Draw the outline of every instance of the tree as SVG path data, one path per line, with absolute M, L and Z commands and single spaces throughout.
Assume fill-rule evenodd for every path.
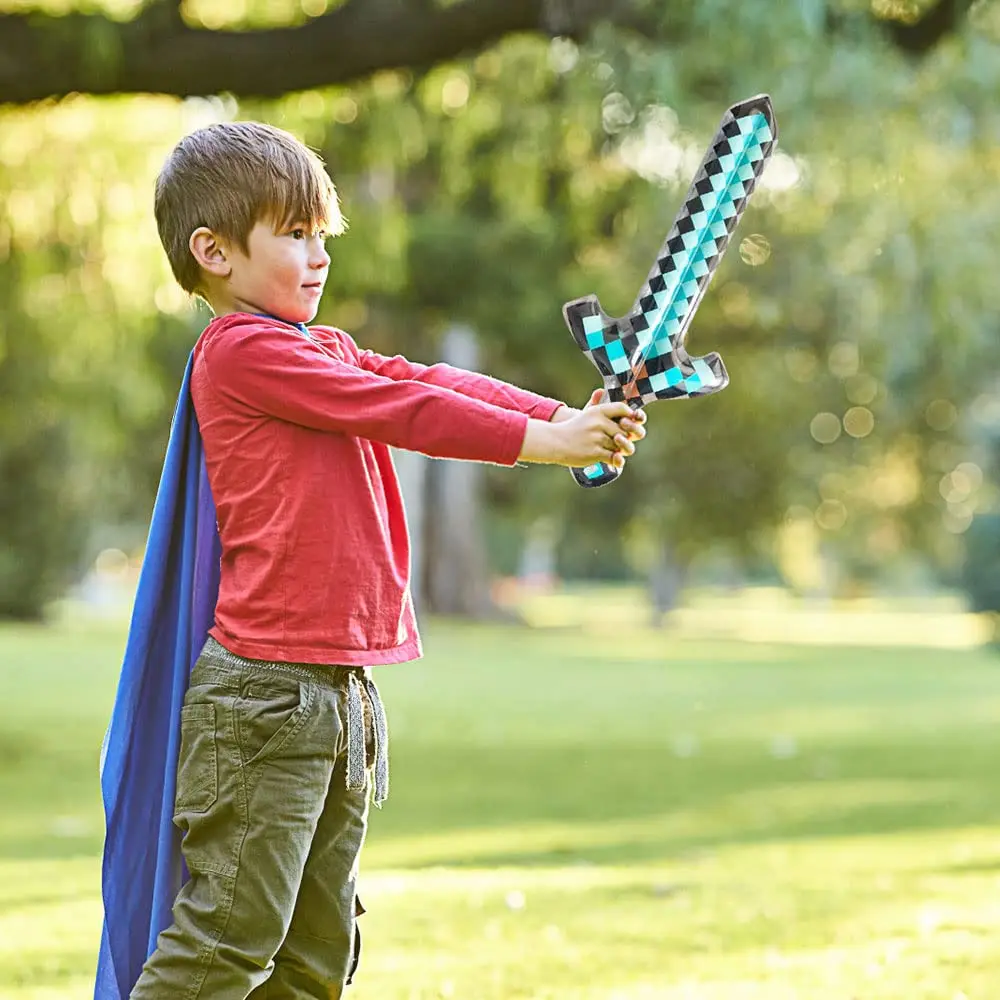
M 701 43 L 691 30 L 690 5 L 674 2 L 661 14 L 661 5 L 642 0 L 464 0 L 442 4 L 431 0 L 351 0 L 332 6 L 323 0 L 287 5 L 288 24 L 247 30 L 245 24 L 228 24 L 220 0 L 211 0 L 215 12 L 200 24 L 189 22 L 183 0 L 149 0 L 133 19 L 124 21 L 106 14 L 73 12 L 56 15 L 37 11 L 0 15 L 0 102 L 23 103 L 71 94 L 161 93 L 182 96 L 230 93 L 237 97 L 276 97 L 295 91 L 357 81 L 383 69 L 422 69 L 479 52 L 514 33 L 538 33 L 584 41 L 598 25 L 616 25 L 672 47 Z M 881 30 L 901 51 L 921 56 L 958 29 L 969 6 L 968 0 L 900 0 L 876 5 Z M 806 11 L 818 10 L 826 31 L 834 38 L 853 32 L 859 19 L 854 3 L 831 4 L 828 12 L 816 1 L 804 4 Z M 303 18 L 303 8 L 318 16 Z
M 29 620 L 37 618 L 48 600 L 71 582 L 70 569 L 80 554 L 86 525 L 86 506 L 81 501 L 79 483 L 65 474 L 71 463 L 72 448 L 68 425 L 60 419 L 46 356 L 33 348 L 44 335 L 36 319 L 8 306 L 5 329 L 0 330 L 0 400 L 34 398 L 33 407 L 0 406 L 0 619 Z M 0 271 L 0 301 L 19 281 L 17 261 Z M 15 326 L 23 335 L 15 339 L 9 334 Z
M 149 215 L 150 153 L 164 155 L 170 141 L 150 139 L 151 122 L 181 128 L 176 109 L 148 100 L 105 100 L 100 113 L 78 98 L 44 109 L 9 109 L 4 112 L 0 156 L 0 458 L 0 618 L 38 619 L 52 599 L 64 593 L 96 556 L 102 527 L 114 524 L 121 547 L 142 543 L 163 457 L 171 410 L 193 333 L 190 317 L 171 314 L 178 298 L 171 288 Z
M 171 285 L 147 210 L 152 177 L 172 141 L 199 123 L 239 115 L 284 124 L 321 150 L 341 190 L 352 228 L 337 243 L 321 321 L 342 325 L 375 349 L 436 362 L 446 327 L 464 321 L 480 334 L 485 371 L 571 402 L 585 400 L 597 377 L 562 327 L 559 305 L 593 290 L 612 311 L 625 312 L 687 184 L 689 172 L 728 102 L 765 88 L 773 94 L 782 127 L 781 148 L 695 321 L 691 348 L 722 351 L 734 380 L 719 398 L 650 408 L 650 437 L 620 484 L 585 494 L 556 470 L 486 470 L 492 521 L 528 525 L 544 513 L 566 527 L 558 544 L 562 569 L 580 573 L 633 574 L 653 550 L 644 539 L 667 543 L 678 574 L 715 545 L 757 562 L 789 518 L 825 539 L 857 573 L 881 573 L 901 551 L 918 546 L 942 563 L 954 558 L 963 525 L 989 500 L 988 482 L 973 490 L 975 456 L 963 441 L 966 403 L 986 391 L 985 372 L 995 365 L 1000 291 L 982 249 L 1000 226 L 997 167 L 985 136 L 995 134 L 1000 65 L 982 14 L 928 45 L 845 2 L 757 5 L 706 0 L 694 6 L 666 5 L 653 33 L 593 17 L 577 43 L 551 28 L 509 34 L 480 54 L 271 99 L 77 98 L 3 111 L 0 132 L 0 256 L 16 281 L 0 291 L 4 323 L 49 382 L 43 394 L 12 377 L 0 397 L 0 448 L 8 445 L 19 415 L 44 402 L 72 439 L 65 474 L 85 483 L 92 516 L 147 517 L 179 373 L 203 313 L 192 312 Z M 240 2 L 241 20 L 224 21 L 224 0 L 189 0 L 184 17 L 215 17 L 202 42 L 266 30 L 299 45 L 318 21 L 288 27 L 290 4 Z M 33 21 L 0 21 L 0 50 L 11 37 L 2 27 L 71 28 L 61 62 L 95 47 L 79 42 L 86 22 L 36 14 Z M 916 4 L 913 31 L 924 31 L 960 6 Z M 43 36 L 26 34 L 4 65 L 12 66 Z M 486 8 L 467 0 L 427 14 Z M 570 16 L 602 7 L 566 1 Z M 57 504 L 59 493 L 39 469 L 39 482 Z M 343 5 L 333 15 L 388 7 Z M 180 63 L 173 90 L 189 93 Z M 283 72 L 296 60 L 270 60 Z M 17 322 L 23 308 L 38 324 Z

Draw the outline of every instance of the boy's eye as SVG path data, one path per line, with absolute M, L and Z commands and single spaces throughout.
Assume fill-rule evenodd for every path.
M 290 231 L 290 235 L 295 239 L 303 239 L 308 238 L 309 232 L 304 228 L 299 227 Z M 322 241 L 325 241 L 330 238 L 330 234 L 324 230 L 318 230 L 315 235 Z

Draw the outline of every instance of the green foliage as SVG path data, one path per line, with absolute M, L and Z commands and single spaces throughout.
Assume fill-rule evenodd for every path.
M 564 38 L 512 37 L 480 56 L 415 71 L 382 72 L 365 82 L 237 108 L 234 101 L 70 100 L 58 106 L 4 113 L 0 149 L 0 254 L 18 284 L 0 292 L 0 312 L 19 330 L 18 303 L 47 330 L 37 344 L 56 422 L 66 422 L 73 479 L 100 517 L 142 524 L 148 513 L 180 368 L 205 312 L 192 311 L 170 284 L 149 212 L 152 178 L 169 146 L 190 127 L 228 116 L 264 118 L 294 130 L 322 152 L 338 184 L 351 229 L 333 245 L 333 269 L 319 320 L 341 325 L 372 348 L 434 362 L 443 330 L 456 320 L 473 324 L 483 341 L 485 371 L 571 403 L 582 404 L 598 379 L 562 326 L 562 302 L 594 291 L 611 314 L 628 310 L 725 106 L 756 91 L 773 94 L 782 143 L 689 332 L 691 353 L 721 350 L 733 382 L 712 399 L 650 407 L 650 434 L 619 484 L 584 495 L 565 474 L 539 469 L 487 472 L 491 503 L 512 524 L 554 515 L 566 526 L 559 546 L 564 568 L 623 563 L 622 538 L 660 538 L 684 564 L 720 544 L 748 562 L 766 558 L 788 522 L 806 524 L 851 575 L 873 579 L 917 551 L 942 572 L 954 572 L 971 518 L 994 504 L 996 491 L 976 442 L 994 393 L 1000 289 L 990 253 L 1000 222 L 1000 162 L 990 138 L 1000 127 L 1000 63 L 987 7 L 919 60 L 905 57 L 891 46 L 868 5 L 851 2 L 739 5 L 711 1 L 692 6 L 647 4 L 665 28 L 656 40 L 602 28 L 584 48 Z M 186 16 L 210 28 L 289 23 L 317 13 L 319 3 L 186 3 Z M 34 400 L 16 385 L 2 405 L 22 410 Z M 906 5 L 882 3 L 877 16 L 906 21 Z
M 167 305 L 177 300 L 166 283 L 149 207 L 150 132 L 158 130 L 164 143 L 166 102 L 75 100 L 48 109 L 5 111 L 0 142 L 0 393 L 0 617 L 35 618 L 83 574 L 95 554 L 92 542 L 103 526 L 139 522 L 129 541 L 141 544 L 155 491 L 177 386 L 192 339 L 191 319 L 157 313 L 155 301 Z
M 73 492 L 73 483 L 67 482 L 66 471 L 70 464 L 70 450 L 64 429 L 57 426 L 24 428 L 16 437 L 9 435 L 0 451 L 0 481 L 6 485 L 0 495 L 0 619 L 29 620 L 40 618 L 48 601 L 61 594 L 74 578 L 87 528 L 86 512 Z
M 65 589 L 80 552 L 87 527 L 87 514 L 73 470 L 71 437 L 66 420 L 60 417 L 58 394 L 52 380 L 43 327 L 17 305 L 26 275 L 17 260 L 9 260 L 0 275 L 0 296 L 7 300 L 7 310 L 0 328 L 0 618 L 32 619 L 40 616 L 46 603 Z
M 916 545 L 943 568 L 960 552 L 954 543 L 982 495 L 947 503 L 937 488 L 939 480 L 976 456 L 961 440 L 965 422 L 939 418 L 948 406 L 961 413 L 984 385 L 982 362 L 992 352 L 998 292 L 983 254 L 1000 214 L 994 187 L 984 184 L 998 164 L 974 136 L 989 133 L 997 113 L 986 97 L 998 76 L 980 37 L 960 37 L 917 65 L 893 52 L 866 18 L 833 41 L 816 30 L 816 11 L 707 4 L 671 17 L 671 46 L 604 31 L 583 51 L 566 41 L 510 40 L 478 60 L 438 68 L 418 80 L 395 76 L 393 102 L 378 100 L 384 81 L 350 91 L 361 112 L 349 126 L 368 163 L 393 163 L 393 189 L 406 213 L 407 289 L 380 294 L 379 334 L 402 351 L 413 345 L 433 357 L 437 331 L 455 318 L 471 321 L 487 341 L 489 371 L 571 402 L 580 402 L 597 380 L 562 328 L 558 310 L 563 300 L 594 290 L 611 313 L 627 310 L 689 181 L 689 173 L 727 102 L 762 89 L 773 93 L 782 131 L 781 156 L 772 164 L 690 332 L 692 353 L 721 349 L 733 378 L 729 390 L 711 400 L 650 408 L 650 436 L 619 485 L 582 498 L 567 479 L 533 472 L 513 485 L 492 473 L 494 501 L 516 505 L 525 519 L 558 510 L 568 527 L 562 551 L 579 550 L 569 561 L 581 565 L 600 539 L 613 539 L 638 517 L 686 563 L 717 541 L 743 552 L 766 547 L 789 510 L 810 516 L 852 574 L 874 575 Z M 339 172 L 349 202 L 365 170 Z M 738 244 L 757 233 L 764 253 L 741 256 Z M 591 536 L 583 526 L 591 515 L 601 524 Z M 837 433 L 813 433 L 831 420 Z

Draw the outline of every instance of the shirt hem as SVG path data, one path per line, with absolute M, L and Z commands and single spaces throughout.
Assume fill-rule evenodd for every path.
M 242 640 L 228 634 L 217 625 L 207 633 L 232 653 L 250 659 L 275 662 L 346 666 L 368 666 L 387 665 L 413 661 L 422 658 L 423 652 L 419 635 L 415 635 L 400 646 L 390 648 L 361 650 L 289 645 L 266 644 Z

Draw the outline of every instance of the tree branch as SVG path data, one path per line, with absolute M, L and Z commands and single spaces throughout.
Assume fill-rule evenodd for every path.
M 356 80 L 383 69 L 406 68 L 417 70 L 487 48 L 509 34 L 527 32 L 566 36 L 583 41 L 598 23 L 612 23 L 651 38 L 658 34 L 661 17 L 647 0 L 458 0 L 443 7 L 433 0 L 355 0 L 300 26 L 247 31 L 199 29 L 187 25 L 180 16 L 181 0 L 149 0 L 132 22 L 118 22 L 103 15 L 74 13 L 58 16 L 36 13 L 0 14 L 0 103 L 21 104 L 83 92 L 97 95 L 146 92 L 190 96 L 230 93 L 238 97 L 273 98 L 281 94 Z M 957 27 L 971 0 L 940 0 L 915 24 L 883 23 L 884 29 L 901 50 L 921 56 Z M 834 16 L 827 28 L 835 34 L 839 27 Z
M 545 31 L 582 37 L 599 21 L 616 21 L 637 29 L 646 27 L 631 3 L 620 0 L 462 0 L 445 7 L 394 0 L 354 0 L 301 26 L 252 31 L 208 30 L 189 27 L 180 19 L 177 0 L 154 0 L 131 22 L 116 22 L 102 15 L 72 15 L 0 14 L 0 102 L 21 104 L 77 92 L 97 94 L 149 92 L 191 96 L 228 92 L 240 97 L 273 97 L 289 92 L 351 81 L 386 68 L 420 68 L 483 49 L 511 33 Z
M 912 56 L 923 56 L 940 42 L 943 37 L 956 31 L 960 22 L 966 15 L 971 5 L 970 0 L 937 0 L 939 1 L 918 20 L 912 23 L 893 21 L 885 22 L 885 30 L 895 45 L 901 50 Z
M 875 21 L 883 36 L 904 54 L 916 58 L 924 57 L 947 36 L 958 31 L 972 4 L 972 0 L 938 0 L 916 20 L 900 20 L 889 17 L 875 17 Z M 870 22 L 874 15 L 857 12 L 847 13 L 830 9 L 826 17 L 826 27 L 828 34 L 835 35 L 862 21 Z

